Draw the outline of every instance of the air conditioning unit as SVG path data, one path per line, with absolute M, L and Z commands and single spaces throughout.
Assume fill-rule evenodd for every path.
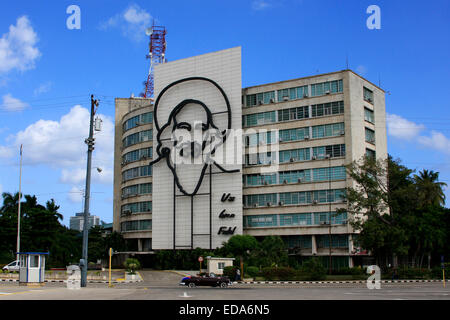
M 340 135 L 345 135 L 345 131 L 342 130 L 340 133 Z
M 328 225 L 328 222 L 326 221 L 321 221 L 320 224 L 323 225 Z
M 298 183 L 302 183 L 302 178 L 298 178 Z
M 287 179 L 283 180 L 283 184 L 287 184 L 287 180 L 285 180 Z
M 263 103 L 262 99 L 261 101 L 260 99 L 258 102 L 258 105 L 262 105 Z
M 258 207 L 258 205 L 259 204 L 255 203 L 253 205 L 254 208 Z
M 144 124 L 140 122 L 136 122 L 136 126 L 139 126 Z
M 267 202 L 267 206 L 269 207 L 273 205 L 272 204 L 271 202 Z
M 290 162 L 294 162 L 294 158 L 291 157 L 290 160 Z
M 309 97 L 308 96 L 308 94 L 306 93 L 302 96 L 305 98 Z
M 278 206 L 283 206 L 284 204 L 283 200 L 282 202 L 281 200 L 278 204 L 280 205 Z
M 289 101 L 289 97 L 287 96 L 283 96 L 283 101 Z
M 369 96 L 366 100 L 371 103 L 372 101 L 372 100 Z
M 280 137 L 279 140 L 279 142 L 283 142 L 283 138 Z
M 325 90 L 325 94 L 330 94 L 330 91 L 328 89 L 326 92 Z
M 305 135 L 304 139 L 307 140 L 310 138 L 309 135 Z
M 130 209 L 126 209 L 122 211 L 122 214 L 127 215 L 131 214 L 131 210 Z
M 139 158 L 142 160 L 148 159 L 147 158 L 147 156 L 145 155 L 143 155 Z
M 128 198 L 128 195 L 127 194 L 123 194 L 121 198 L 124 199 Z
M 317 200 L 313 200 L 312 202 L 313 204 L 317 204 L 319 202 Z
M 318 158 L 316 156 L 312 156 L 312 160 L 316 160 Z
M 268 182 L 266 181 L 264 181 L 264 185 L 268 185 Z
M 270 100 L 270 103 L 274 103 L 275 101 L 274 97 L 273 99 L 272 97 Z

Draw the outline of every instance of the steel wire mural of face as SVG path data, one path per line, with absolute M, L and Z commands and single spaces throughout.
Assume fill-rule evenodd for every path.
M 217 163 L 213 157 L 218 147 L 225 142 L 231 128 L 231 110 L 229 101 L 224 91 L 217 83 L 210 79 L 201 77 L 190 77 L 173 82 L 164 88 L 156 99 L 154 107 L 154 118 L 157 135 L 156 159 L 149 164 L 154 165 L 163 159 L 171 171 L 178 189 L 185 195 L 192 196 L 196 195 L 202 183 L 208 165 L 214 165 L 223 172 L 233 173 L 240 170 L 227 170 Z M 208 105 L 203 101 L 196 99 L 185 99 L 172 106 L 166 106 L 166 108 L 172 108 L 165 123 L 161 125 L 159 116 L 161 116 L 160 103 L 164 96 L 170 92 L 176 94 L 176 86 L 185 85 L 192 81 L 204 81 L 209 85 L 214 86 L 220 99 L 214 99 L 216 105 Z M 214 117 L 219 115 L 227 117 L 227 127 L 219 128 L 214 121 Z M 216 111 L 212 113 L 211 109 Z

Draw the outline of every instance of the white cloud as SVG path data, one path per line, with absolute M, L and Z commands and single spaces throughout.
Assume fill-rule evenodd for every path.
M 13 156 L 14 152 L 13 148 L 6 147 L 4 146 L 0 146 L 0 158 L 11 158 Z
M 10 25 L 9 32 L 4 34 L 0 39 L 0 74 L 16 69 L 22 71 L 34 68 L 36 59 L 37 59 L 42 55 L 36 45 L 38 39 L 37 35 L 31 26 L 30 22 L 26 16 L 22 16 L 17 19 L 16 25 Z
M 0 196 L 1 196 L 3 192 L 3 188 L 1 184 L 0 185 Z
M 29 106 L 28 104 L 16 98 L 12 97 L 12 95 L 11 94 L 7 94 L 2 96 L 2 104 L 0 105 L 0 109 L 3 110 L 7 111 L 12 112 L 22 111 L 23 110 Z
M 424 146 L 445 153 L 450 154 L 450 139 L 445 136 L 441 133 L 433 130 L 432 132 L 431 130 L 431 136 L 419 136 L 418 138 L 418 142 Z
M 409 121 L 402 117 L 394 114 L 387 114 L 386 118 L 388 133 L 389 135 L 399 139 L 412 140 L 417 137 L 420 132 L 426 128 L 422 125 Z
M 120 28 L 124 36 L 134 41 L 139 41 L 145 39 L 145 29 L 151 25 L 152 16 L 144 9 L 135 4 L 132 4 L 126 9 L 121 13 L 114 16 L 110 18 L 105 22 L 101 23 L 99 28 L 102 30 L 106 30 L 112 28 Z
M 24 130 L 19 132 L 11 137 L 12 144 L 17 146 L 23 143 L 23 158 L 24 164 L 30 164 L 34 165 L 41 164 L 48 165 L 53 168 L 61 169 L 61 182 L 72 184 L 78 184 L 85 181 L 85 174 L 87 147 L 84 141 L 88 136 L 90 111 L 78 105 L 72 108 L 69 113 L 61 117 L 60 121 L 46 120 L 41 119 L 30 125 Z M 100 114 L 98 115 L 103 121 L 102 131 L 95 133 L 95 149 L 93 153 L 92 166 L 93 166 L 92 179 L 95 182 L 110 184 L 113 179 L 112 168 L 113 164 L 114 136 L 114 126 L 113 121 L 110 117 Z M 4 153 L 13 154 L 13 148 L 11 147 L 0 146 L 0 153 L 3 149 Z M 96 166 L 102 168 L 102 172 L 98 173 L 95 169 Z
M 34 96 L 36 96 L 50 91 L 52 86 L 52 82 L 49 81 L 42 84 L 37 88 L 33 91 Z
M 76 203 L 81 203 L 83 199 L 84 193 L 84 191 L 74 186 L 74 188 L 73 186 L 68 194 L 68 198 L 71 202 Z
M 252 9 L 258 11 L 260 11 L 268 8 L 272 6 L 268 1 L 262 0 L 254 0 L 252 3 Z

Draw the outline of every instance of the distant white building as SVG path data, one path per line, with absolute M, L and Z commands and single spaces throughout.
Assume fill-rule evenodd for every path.
M 76 213 L 76 215 L 71 217 L 70 218 L 70 229 L 79 231 L 83 231 L 84 221 L 84 213 Z M 89 229 L 93 227 L 94 226 L 100 225 L 100 218 L 97 216 L 91 216 L 90 214 L 88 223 L 89 225 Z

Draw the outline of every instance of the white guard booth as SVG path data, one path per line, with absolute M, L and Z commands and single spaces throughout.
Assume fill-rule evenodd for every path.
M 45 280 L 45 257 L 50 253 L 38 252 L 21 252 L 16 254 L 20 255 L 19 256 L 20 265 L 19 274 L 19 285 L 23 285 L 34 284 L 42 285 Z

